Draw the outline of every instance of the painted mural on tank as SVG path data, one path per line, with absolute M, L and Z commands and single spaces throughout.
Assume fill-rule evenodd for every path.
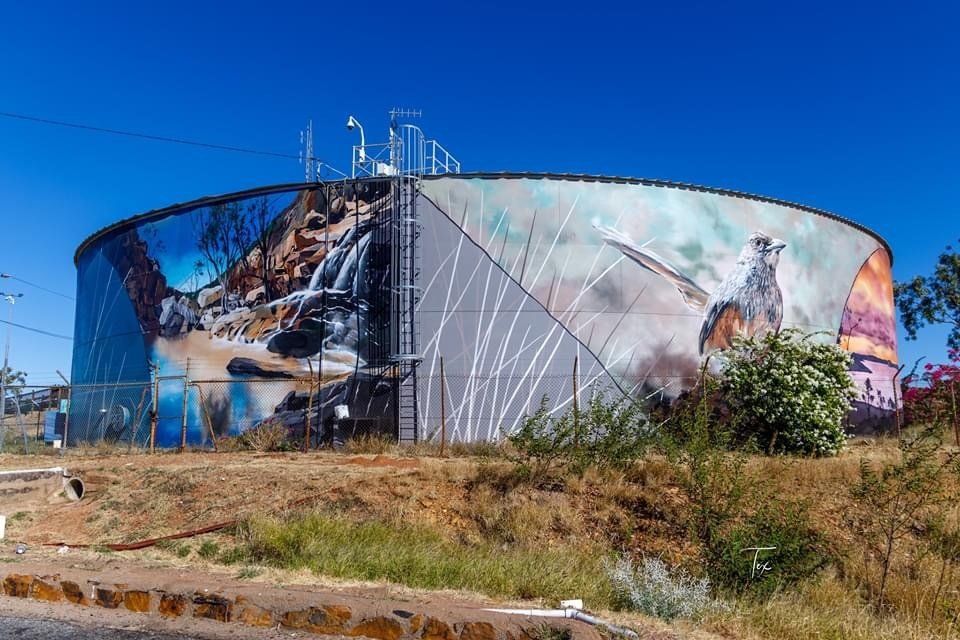
M 853 354 L 852 374 L 862 388 L 851 421 L 869 432 L 885 428 L 897 406 L 893 380 L 897 364 L 889 250 L 877 236 L 833 216 L 767 199 L 663 183 L 570 177 L 462 176 L 424 178 L 419 191 L 416 283 L 391 283 L 391 262 L 397 260 L 391 179 L 373 179 L 304 186 L 277 186 L 173 207 L 116 225 L 86 241 L 78 253 L 78 292 L 70 439 L 147 442 L 156 388 L 157 445 L 199 444 L 276 420 L 298 438 L 310 427 L 316 444 L 371 431 L 397 435 L 403 394 L 390 353 L 400 327 L 390 325 L 398 286 L 416 289 L 417 365 L 417 437 L 431 440 L 444 425 L 448 441 L 494 440 L 516 428 L 547 397 L 550 410 L 560 411 L 597 390 L 644 399 L 670 398 L 693 385 L 704 358 L 724 351 L 736 335 L 757 335 L 791 326 L 839 344 Z
M 851 419 L 861 433 L 882 431 L 888 428 L 891 416 L 901 404 L 897 389 L 898 358 L 896 348 L 896 320 L 890 259 L 886 251 L 876 250 L 864 263 L 850 289 L 846 303 L 839 333 L 839 344 L 853 355 L 851 374 L 859 386 L 859 395 L 854 402 L 854 413 Z
M 863 385 L 869 384 L 856 372 L 871 359 L 895 364 L 896 350 L 890 296 L 876 288 L 890 286 L 888 251 L 876 237 L 833 217 L 763 199 L 655 183 L 562 178 L 489 177 L 443 178 L 425 181 L 424 196 L 463 232 L 464 236 L 558 323 L 596 363 L 606 383 L 634 396 L 673 396 L 694 383 L 703 358 L 729 346 L 733 337 L 796 327 L 825 341 L 838 341 L 854 353 L 854 377 Z M 531 371 L 570 378 L 572 356 L 539 363 Z M 887 366 L 871 368 L 870 385 L 892 385 L 892 371 Z M 889 397 L 866 392 L 862 401 L 881 412 L 890 410 Z M 440 343 L 433 331 L 453 332 L 449 322 L 432 323 L 424 316 L 425 335 Z M 483 283 L 487 307 L 509 317 L 511 309 L 499 307 Z M 447 400 L 456 412 L 459 403 L 477 403 L 466 394 Z M 853 313 L 864 319 L 853 332 L 846 324 Z M 455 247 L 438 247 L 451 263 L 456 257 Z M 424 360 L 428 367 L 441 353 L 427 350 Z M 473 357 L 466 365 L 467 373 L 483 361 Z M 562 405 L 571 394 L 569 387 L 559 390 Z M 425 298 L 440 295 L 427 284 Z M 872 255 L 875 265 L 862 272 Z
M 267 419 L 279 420 L 294 434 L 302 434 L 309 414 L 314 435 L 321 441 L 338 436 L 334 431 L 350 427 L 335 418 L 335 406 L 346 404 L 354 421 L 365 420 L 365 430 L 394 431 L 390 371 L 385 365 L 389 343 L 388 307 L 382 304 L 389 281 L 389 237 L 383 212 L 390 207 L 390 183 L 371 181 L 255 194 L 155 216 L 99 239 L 80 254 L 78 290 L 86 297 L 79 303 L 73 380 L 76 387 L 71 414 L 75 438 L 146 441 L 152 367 L 158 376 L 157 446 L 178 445 L 185 425 L 187 443 L 196 444 L 240 432 Z

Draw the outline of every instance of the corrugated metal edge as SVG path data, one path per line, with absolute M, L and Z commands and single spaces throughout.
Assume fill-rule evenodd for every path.
M 74 255 L 74 264 L 77 265 L 80 256 L 87 247 L 97 240 L 115 231 L 127 228 L 148 220 L 164 218 L 178 213 L 195 209 L 202 206 L 207 206 L 246 197 L 289 191 L 296 191 L 321 187 L 322 183 L 302 183 L 289 183 L 264 186 L 241 191 L 203 197 L 182 203 L 176 203 L 160 208 L 151 210 L 125 218 L 101 228 L 86 238 L 78 245 Z
M 889 243 L 875 231 L 850 219 L 822 209 L 775 198 L 738 191 L 665 180 L 583 174 L 538 172 L 474 172 L 424 177 L 428 180 L 443 179 L 542 179 L 639 185 L 694 191 L 751 200 L 778 205 L 810 213 L 840 222 L 874 238 L 887 251 L 892 267 L 894 255 Z M 133 226 L 146 220 L 159 219 L 184 211 L 245 197 L 265 194 L 318 188 L 324 183 L 304 183 L 300 182 L 264 186 L 236 192 L 204 197 L 183 203 L 178 203 L 132 216 L 106 226 L 95 232 L 82 241 L 75 252 L 74 261 L 76 265 L 82 252 L 95 241 L 117 230 Z M 381 180 L 384 178 L 364 178 L 356 180 Z
M 456 178 L 507 179 L 527 178 L 532 179 L 545 179 L 642 185 L 701 192 L 751 200 L 778 205 L 818 215 L 844 224 L 870 236 L 877 240 L 889 255 L 892 267 L 894 255 L 889 243 L 877 232 L 857 222 L 826 210 L 781 199 L 728 189 L 718 188 L 666 180 L 568 173 L 520 172 L 503 171 L 505 172 L 478 172 L 424 177 L 427 179 Z

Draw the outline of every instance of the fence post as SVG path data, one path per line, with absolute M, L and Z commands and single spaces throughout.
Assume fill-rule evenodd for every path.
M 441 397 L 440 401 L 441 417 L 441 434 L 440 449 L 439 453 L 440 457 L 444 457 L 445 452 L 446 430 L 446 409 L 445 404 L 446 388 L 445 379 L 444 360 L 442 356 L 440 356 L 440 387 Z
M 33 409 L 37 415 L 35 433 L 35 441 L 38 442 L 42 440 L 41 433 L 41 420 L 43 412 L 36 400 L 36 390 L 34 389 L 31 393 L 31 402 Z
M 954 380 L 951 378 L 950 385 L 951 399 L 952 417 L 952 421 L 955 434 L 955 441 L 957 446 L 960 447 L 960 424 L 958 424 L 957 410 L 955 392 L 955 387 Z
M 200 407 L 210 435 L 213 446 L 215 452 L 217 452 L 218 448 L 216 440 L 216 435 L 213 428 L 212 422 L 206 408 L 205 398 L 200 384 L 196 382 L 192 385 L 196 387 L 198 394 L 198 398 L 200 403 Z
M 61 444 L 61 455 L 67 447 L 70 417 L 72 406 L 71 400 L 72 396 L 72 385 L 69 386 L 67 386 L 67 401 L 64 422 L 64 429 L 63 440 Z
M 304 443 L 304 452 L 309 451 L 312 447 L 311 419 L 314 389 L 314 381 L 311 369 L 311 375 L 308 387 L 308 398 L 304 426 L 305 424 Z
M 303 452 L 305 453 L 311 449 L 311 420 L 313 393 L 313 384 L 314 378 L 313 373 L 312 362 L 309 357 L 307 359 L 309 371 L 308 399 L 304 421 L 304 435 Z
M 184 452 L 186 447 L 188 422 L 187 418 L 188 408 L 189 384 L 189 358 L 187 358 L 184 372 L 183 385 L 182 411 L 181 422 L 181 435 L 179 452 Z
M 579 448 L 580 442 L 579 413 L 579 407 L 578 394 L 579 390 L 578 377 L 578 355 L 575 355 L 573 369 L 573 403 L 574 443 L 576 448 Z
M 19 393 L 15 391 L 14 400 L 14 405 L 16 413 L 16 421 L 19 427 L 24 447 L 24 455 L 28 455 L 28 439 L 23 419 L 23 415 L 20 406 L 20 399 L 22 395 L 23 387 L 19 387 L 20 391 Z
M 899 387 L 898 378 L 905 365 L 901 365 L 894 374 L 893 381 L 893 387 L 896 428 L 897 436 L 898 440 L 901 439 L 902 424 L 901 415 L 899 393 Z
M 132 451 L 136 441 L 142 416 L 142 410 L 148 390 L 152 385 L 142 388 L 140 399 L 133 420 L 128 447 L 128 453 Z
M 158 424 L 158 406 L 159 384 L 159 366 L 153 363 L 151 367 L 152 379 L 151 408 L 151 419 L 149 444 L 151 453 L 155 453 L 155 446 L 156 432 Z

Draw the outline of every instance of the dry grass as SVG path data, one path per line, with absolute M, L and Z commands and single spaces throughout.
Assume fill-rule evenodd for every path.
M 63 464 L 84 474 L 91 489 L 90 502 L 29 514 L 8 523 L 8 531 L 30 542 L 43 542 L 71 531 L 72 542 L 118 542 L 156 536 L 239 516 L 250 516 L 255 523 L 243 538 L 219 538 L 221 548 L 245 545 L 252 560 L 293 572 L 298 567 L 340 578 L 391 581 L 426 588 L 462 588 L 510 598 L 568 595 L 589 596 L 588 606 L 596 607 L 608 602 L 600 585 L 599 558 L 611 551 L 662 556 L 667 563 L 697 570 L 699 557 L 685 527 L 687 504 L 667 460 L 653 455 L 620 472 L 588 470 L 583 475 L 557 476 L 537 485 L 521 477 L 499 447 L 449 448 L 442 459 L 436 446 L 425 444 L 401 448 L 392 443 L 371 439 L 349 443 L 350 456 L 331 453 L 307 454 L 196 453 L 147 455 L 100 448 L 67 451 Z M 895 442 L 881 440 L 853 443 L 843 455 L 829 459 L 751 458 L 747 474 L 773 483 L 771 495 L 809 501 L 811 522 L 830 539 L 830 553 L 836 557 L 833 573 L 762 603 L 742 603 L 734 613 L 709 619 L 703 629 L 733 638 L 849 638 L 860 639 L 957 637 L 948 622 L 960 608 L 960 580 L 953 580 L 935 623 L 932 614 L 932 596 L 941 565 L 933 556 L 922 557 L 918 531 L 904 540 L 888 590 L 889 612 L 875 614 L 858 588 L 877 579 L 863 564 L 861 544 L 849 523 L 850 488 L 856 480 L 861 457 L 875 463 L 892 463 L 898 454 Z M 311 514 L 264 515 L 279 506 L 306 496 L 324 497 Z M 0 468 L 35 466 L 34 457 L 1 455 Z M 540 568 L 546 568 L 572 582 L 553 582 Z M 418 457 L 390 467 L 397 454 Z M 576 558 L 587 571 L 560 561 L 565 557 Z M 200 559 L 198 543 L 191 544 L 190 561 Z M 429 568 L 445 558 L 442 570 Z M 217 561 L 211 550 L 204 562 Z
M 706 628 L 725 636 L 745 639 L 806 640 L 813 638 L 820 640 L 929 640 L 933 638 L 957 638 L 956 630 L 948 622 L 937 625 L 902 614 L 878 615 L 846 584 L 833 575 L 828 575 L 819 580 L 803 585 L 795 591 L 777 594 L 765 603 L 744 603 L 733 613 L 714 617 L 705 623 Z
M 351 454 L 384 454 L 393 452 L 397 448 L 396 439 L 382 434 L 365 434 L 348 440 L 344 443 L 343 452 Z
M 241 529 L 242 554 L 255 562 L 293 569 L 308 568 L 317 574 L 366 581 L 387 581 L 419 588 L 467 590 L 495 597 L 538 599 L 554 606 L 562 598 L 577 594 L 597 606 L 609 607 L 612 597 L 603 566 L 603 552 L 586 547 L 557 550 L 501 546 L 488 542 L 469 544 L 452 542 L 428 527 L 411 525 L 390 525 L 380 522 L 356 522 L 352 519 L 312 512 L 280 518 L 253 518 Z

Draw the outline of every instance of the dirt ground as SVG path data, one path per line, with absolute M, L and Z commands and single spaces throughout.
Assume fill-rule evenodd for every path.
M 87 496 L 77 504 L 62 500 L 7 515 L 7 539 L 33 544 L 101 545 L 134 542 L 297 507 L 317 508 L 355 518 L 426 525 L 455 540 L 475 541 L 506 536 L 508 541 L 550 546 L 593 542 L 660 556 L 674 563 L 681 562 L 693 554 L 681 523 L 686 505 L 664 461 L 647 460 L 632 477 L 585 477 L 569 481 L 561 490 L 537 490 L 527 487 L 503 487 L 505 462 L 471 457 L 447 458 L 325 453 L 106 453 L 93 451 L 72 451 L 63 456 L 0 455 L 0 470 L 62 466 L 85 481 Z M 837 458 L 798 462 L 785 459 L 756 459 L 754 472 L 776 481 L 771 500 L 780 495 L 805 497 L 812 506 L 811 516 L 842 540 L 851 534 L 844 525 L 847 487 L 855 480 L 860 458 L 879 459 L 891 456 L 889 446 L 861 445 Z
M 683 525 L 688 507 L 666 461 L 654 457 L 646 459 L 627 475 L 612 473 L 567 477 L 562 485 L 536 488 L 516 483 L 509 476 L 512 465 L 497 457 L 412 458 L 394 454 L 187 452 L 149 454 L 89 450 L 69 451 L 64 455 L 0 455 L 0 470 L 61 466 L 84 480 L 88 494 L 79 503 L 62 499 L 7 515 L 6 540 L 0 543 L 0 554 L 9 557 L 15 543 L 27 543 L 29 556 L 57 560 L 57 545 L 91 545 L 87 550 L 71 549 L 67 561 L 80 568 L 106 562 L 134 563 L 145 570 L 233 571 L 199 556 L 197 544 L 209 537 L 189 541 L 193 550 L 188 557 L 178 557 L 174 548 L 152 548 L 108 554 L 101 546 L 129 543 L 295 508 L 314 508 L 360 521 L 424 525 L 457 542 L 570 548 L 596 544 L 597 547 L 659 556 L 672 565 L 695 561 L 698 556 Z M 844 519 L 861 458 L 877 462 L 895 455 L 889 443 L 855 443 L 837 459 L 795 460 L 757 457 L 750 462 L 751 473 L 774 480 L 771 501 L 782 495 L 810 501 L 811 516 L 836 544 L 849 544 L 852 533 Z M 343 582 L 307 572 L 265 568 L 250 580 L 272 584 L 403 590 L 396 585 Z M 472 593 L 445 593 L 445 596 L 470 602 L 491 601 Z M 234 543 L 229 532 L 213 535 L 222 549 Z M 692 637 L 689 629 L 675 636 L 673 627 L 662 637 Z M 651 621 L 625 618 L 635 628 Z
M 420 466 L 418 460 L 390 458 L 383 456 L 349 456 L 331 454 L 167 453 L 159 454 L 73 455 L 61 457 L 0 455 L 0 471 L 27 467 L 62 466 L 85 482 L 87 495 L 79 504 L 61 501 L 8 515 L 7 537 L 36 545 L 62 542 L 69 545 L 123 543 L 165 535 L 256 514 L 277 511 L 295 503 L 334 504 L 347 492 L 370 486 L 385 487 L 406 473 L 415 473 Z

